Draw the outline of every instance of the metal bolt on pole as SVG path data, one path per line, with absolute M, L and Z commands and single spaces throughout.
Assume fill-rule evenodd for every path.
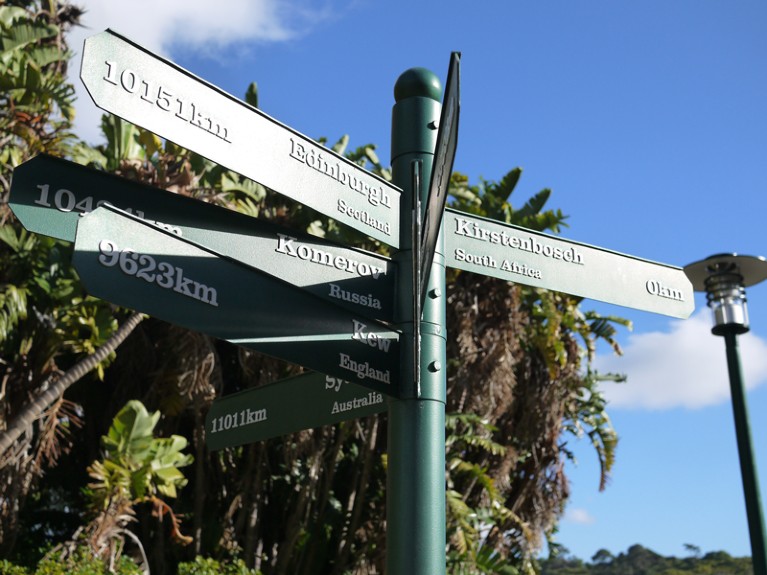
M 725 337 L 725 342 L 736 434 L 752 553 L 752 561 L 755 575 L 767 575 L 767 542 L 757 473 L 750 430 L 750 426 L 738 347 L 737 336 L 749 331 L 749 325 L 745 293 L 745 288 L 767 279 L 767 262 L 764 258 L 731 254 L 719 254 L 686 266 L 685 270 L 696 291 L 706 291 L 708 306 L 713 310 L 715 323 L 711 333 Z

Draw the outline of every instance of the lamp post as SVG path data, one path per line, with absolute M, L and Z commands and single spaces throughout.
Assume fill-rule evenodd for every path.
M 767 543 L 756 469 L 751 438 L 747 407 L 736 336 L 749 331 L 749 325 L 745 293 L 745 288 L 759 283 L 767 279 L 767 261 L 762 257 L 747 256 L 735 254 L 718 254 L 686 266 L 684 270 L 696 291 L 706 292 L 708 306 L 713 310 L 714 320 L 713 334 L 724 337 L 725 341 L 735 426 L 748 521 L 754 571 L 754 575 L 767 575 Z

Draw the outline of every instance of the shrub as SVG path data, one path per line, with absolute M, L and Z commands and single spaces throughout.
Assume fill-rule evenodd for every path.
M 183 563 L 179 564 L 178 575 L 261 575 L 261 572 L 253 569 L 248 569 L 245 564 L 241 559 L 237 559 L 230 561 L 224 561 L 220 562 L 210 558 L 204 558 L 199 556 L 192 562 Z

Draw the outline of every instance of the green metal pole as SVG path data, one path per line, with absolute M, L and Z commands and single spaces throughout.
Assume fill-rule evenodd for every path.
M 737 441 L 741 470 L 742 481 L 744 490 L 752 553 L 752 561 L 755 575 L 767 575 L 767 542 L 756 468 L 751 437 L 749 418 L 738 350 L 737 336 L 739 325 L 733 329 L 720 329 L 714 333 L 724 335 L 725 341 Z
M 400 398 L 390 400 L 388 426 L 387 524 L 386 572 L 390 575 L 444 575 L 446 568 L 445 457 L 446 342 L 445 329 L 445 273 L 442 238 L 438 243 L 421 320 L 414 316 L 413 265 L 414 251 L 412 208 L 417 193 L 425 206 L 427 185 L 431 175 L 440 111 L 441 86 L 435 74 L 421 68 L 414 68 L 403 73 L 395 84 L 392 129 L 392 167 L 394 183 L 403 189 L 401 204 L 401 250 L 393 257 L 398 263 L 398 290 L 397 323 L 403 334 L 402 382 Z M 413 173 L 420 164 L 420 190 L 415 190 Z M 413 341 L 420 331 L 420 354 Z M 418 360 L 420 370 L 414 369 Z

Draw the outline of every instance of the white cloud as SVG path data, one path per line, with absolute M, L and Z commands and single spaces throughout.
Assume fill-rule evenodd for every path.
M 595 523 L 595 519 L 587 510 L 580 508 L 567 508 L 563 519 L 567 522 L 585 525 L 589 525 Z
M 674 321 L 667 332 L 652 332 L 630 335 L 622 356 L 597 356 L 595 367 L 602 373 L 611 372 L 627 374 L 628 382 L 621 384 L 606 383 L 603 390 L 612 407 L 653 409 L 686 408 L 699 408 L 729 400 L 730 393 L 724 339 L 711 334 L 710 310 L 704 308 L 686 321 Z M 748 389 L 767 383 L 767 343 L 750 332 L 738 337 L 743 378 Z
M 79 136 L 92 144 L 101 140 L 99 125 L 102 112 L 93 104 L 79 79 L 79 73 L 83 40 L 109 27 L 155 53 L 172 58 L 174 51 L 187 50 L 205 54 L 212 58 L 220 58 L 234 44 L 241 42 L 270 42 L 285 41 L 305 33 L 312 26 L 330 16 L 331 10 L 321 2 L 322 8 L 309 8 L 303 2 L 278 0 L 228 0 L 224 3 L 212 3 L 208 0 L 133 0 L 129 2 L 118 2 L 110 0 L 80 0 L 77 4 L 87 11 L 81 20 L 83 26 L 72 30 L 68 38 L 69 44 L 76 56 L 70 67 L 70 79 L 77 89 L 77 114 L 75 129 Z

